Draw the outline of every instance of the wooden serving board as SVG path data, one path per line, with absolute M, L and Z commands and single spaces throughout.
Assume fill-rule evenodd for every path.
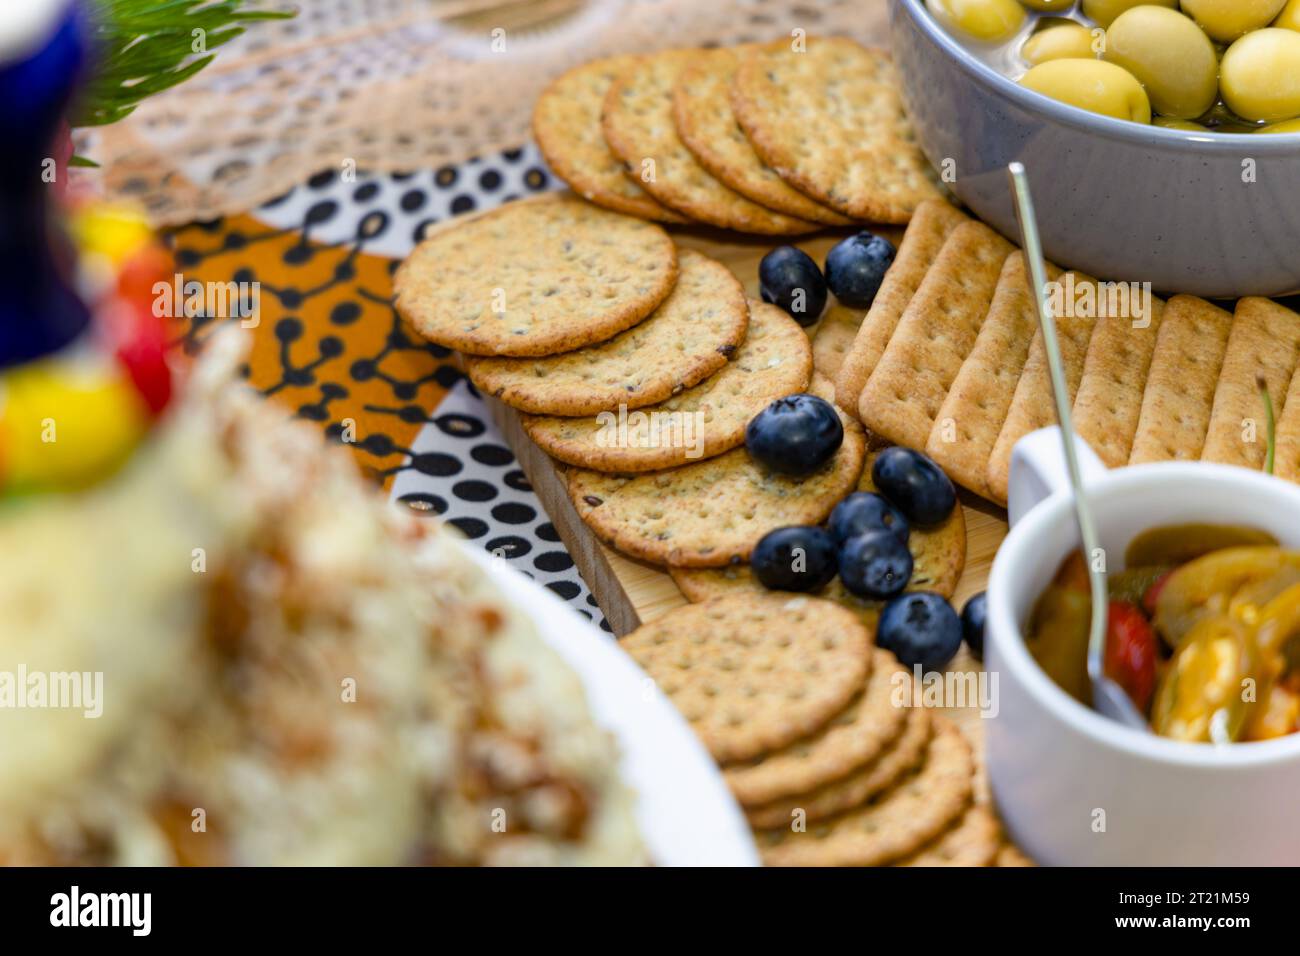
M 520 425 L 518 413 L 494 399 L 487 398 L 492 413 L 616 635 L 621 636 L 686 601 L 668 574 L 662 569 L 622 555 L 602 544 L 581 521 L 569 498 L 556 463 L 529 439 Z M 1007 530 L 1004 510 L 963 491 L 961 497 L 967 524 L 966 567 L 952 602 L 959 609 L 968 597 L 984 589 L 994 556 Z M 758 295 L 757 267 L 762 256 L 782 240 L 742 237 L 707 230 L 683 228 L 670 230 L 680 246 L 695 249 L 728 265 L 753 297 Z M 831 246 L 852 230 L 833 230 L 794 242 L 820 263 Z M 901 230 L 876 229 L 896 242 L 901 239 Z

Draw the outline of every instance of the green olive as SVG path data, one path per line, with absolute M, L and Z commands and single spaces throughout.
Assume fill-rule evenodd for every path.
M 1292 119 L 1267 125 L 1256 130 L 1257 133 L 1268 134 L 1300 133 L 1300 119 Z
M 1153 118 L 1153 125 L 1164 128 L 1186 131 L 1201 132 L 1208 132 L 1207 128 L 1199 124 L 1185 119 L 1181 119 L 1163 116 L 1158 116 Z
M 1182 10 L 1200 25 L 1211 38 L 1224 42 L 1231 42 L 1251 31 L 1263 28 L 1271 23 L 1285 4 L 1287 0 L 1182 0 Z
M 1120 14 L 1136 6 L 1154 4 L 1177 10 L 1179 0 L 1083 0 L 1083 14 L 1103 27 L 1108 27 Z
M 937 19 L 949 29 L 963 33 L 983 42 L 994 43 L 1002 42 L 1013 36 L 1023 24 L 1027 16 L 1024 10 L 1016 0 L 928 0 L 928 6 Z
M 1033 66 L 1019 81 L 1023 86 L 1058 100 L 1095 113 L 1146 124 L 1151 122 L 1150 102 L 1142 86 L 1132 74 L 1115 64 L 1095 59 L 1059 59 Z
M 1249 33 L 1232 44 L 1222 58 L 1220 80 L 1223 99 L 1233 112 L 1244 119 L 1274 121 L 1291 119 L 1300 115 L 1300 33 L 1283 29 L 1268 28 Z
M 1192 119 L 1204 114 L 1217 100 L 1219 64 L 1211 41 L 1193 21 L 1177 11 L 1155 6 L 1140 6 L 1121 14 L 1107 30 L 1104 59 L 1127 70 L 1142 83 L 1156 112 L 1169 117 Z
M 1300 0 L 1290 0 L 1284 8 L 1272 25 L 1274 27 L 1300 31 Z
M 1072 24 L 1047 28 L 1033 35 L 1026 40 L 1021 49 L 1022 56 L 1032 66 L 1051 60 L 1070 58 L 1094 58 L 1097 52 L 1094 46 L 1094 38 L 1090 29 L 1078 24 Z
M 1057 12 L 1070 9 L 1074 4 L 1075 0 L 1019 0 L 1023 5 L 1032 9 L 1045 12 Z

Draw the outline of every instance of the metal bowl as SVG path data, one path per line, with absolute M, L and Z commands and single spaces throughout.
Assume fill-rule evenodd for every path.
M 1283 295 L 1300 290 L 1300 134 L 1195 133 L 1137 124 L 1087 112 L 1024 88 L 992 67 L 944 29 L 919 0 L 890 0 L 892 46 L 904 97 L 921 148 L 958 198 L 982 219 L 1010 238 L 1018 235 L 1006 175 L 1007 163 L 1018 160 L 1028 168 L 1046 253 L 1059 266 L 1078 269 L 1104 281 L 1149 282 L 1156 292 L 1194 294 L 1210 298 Z

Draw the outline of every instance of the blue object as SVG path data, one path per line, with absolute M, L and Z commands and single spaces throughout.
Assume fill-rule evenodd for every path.
M 894 261 L 896 249 L 889 241 L 868 231 L 863 231 L 840 242 L 828 252 L 825 262 L 825 278 L 830 290 L 843 305 L 855 308 L 869 308 L 874 301 L 886 273 Z
M 759 267 L 760 293 L 764 302 L 777 305 L 804 327 L 816 324 L 825 306 L 827 297 L 826 281 L 814 260 L 797 247 L 786 245 L 772 250 L 763 257 Z
M 752 570 L 760 582 L 768 589 L 798 592 L 818 591 L 832 580 L 837 571 L 837 554 L 836 545 L 828 530 L 814 526 L 786 526 L 767 533 L 756 545 L 750 559 Z
M 906 544 L 901 541 L 893 530 L 868 531 L 848 539 L 840 549 L 838 565 L 840 577 L 844 587 L 854 595 L 871 600 L 887 600 L 902 592 L 910 580 L 913 570 L 913 558 Z
M 856 492 L 851 494 L 834 507 L 828 523 L 829 529 L 838 544 L 842 544 L 852 537 L 874 530 L 889 530 L 906 546 L 910 536 L 910 528 L 905 516 L 886 499 L 880 495 L 868 492 Z
M 894 653 L 901 663 L 908 667 L 921 666 L 924 671 L 936 671 L 946 666 L 959 650 L 962 640 L 961 620 L 946 599 L 934 592 L 910 592 L 894 599 L 883 609 L 877 628 L 877 645 Z
M 91 321 L 88 309 L 75 293 L 69 276 L 72 260 L 70 249 L 56 251 L 50 211 L 55 185 L 45 181 L 53 144 L 86 60 L 86 25 L 80 5 L 72 0 L 62 0 L 66 8 L 54 25 L 53 31 L 35 46 L 0 63 L 0 183 L 0 370 L 59 350 L 81 334 Z
M 819 397 L 803 393 L 776 399 L 748 423 L 746 430 L 746 448 L 752 458 L 774 472 L 797 477 L 809 476 L 831 459 L 843 442 L 843 427 L 834 406 Z
M 957 503 L 956 491 L 951 481 L 933 460 L 918 451 L 900 446 L 893 446 L 881 451 L 873 464 L 872 479 L 879 492 L 901 511 L 912 525 L 924 527 L 937 525 L 949 517 Z
M 961 613 L 963 636 L 973 655 L 979 660 L 983 659 L 984 638 L 987 616 L 987 601 L 986 592 L 979 592 L 968 600 Z

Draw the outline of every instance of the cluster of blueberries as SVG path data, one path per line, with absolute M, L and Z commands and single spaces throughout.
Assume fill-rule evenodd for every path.
M 975 656 L 982 656 L 985 606 L 983 593 L 970 599 L 959 616 L 943 596 L 927 591 L 904 592 L 914 570 L 909 541 L 911 527 L 935 527 L 946 520 L 958 504 L 954 484 L 934 461 L 913 449 L 892 446 L 877 454 L 871 476 L 879 493 L 855 492 L 836 505 L 826 526 L 791 526 L 772 530 L 757 543 L 751 558 L 752 571 L 765 588 L 810 593 L 823 588 L 838 574 L 846 590 L 859 597 L 886 602 L 877 629 L 877 644 L 893 652 L 905 666 L 919 665 L 928 670 L 942 668 L 953 658 L 964 637 Z M 811 258 L 793 246 L 781 246 L 765 256 L 759 268 L 762 298 L 783 308 L 804 326 L 816 323 L 825 305 L 828 287 L 841 303 L 858 308 L 869 308 L 894 257 L 894 246 L 884 239 L 864 231 L 837 244 L 827 256 L 825 277 Z M 830 461 L 843 442 L 843 427 L 834 405 L 812 394 L 797 394 L 777 399 L 750 421 L 745 433 L 748 455 L 773 472 L 800 478 L 811 474 Z

